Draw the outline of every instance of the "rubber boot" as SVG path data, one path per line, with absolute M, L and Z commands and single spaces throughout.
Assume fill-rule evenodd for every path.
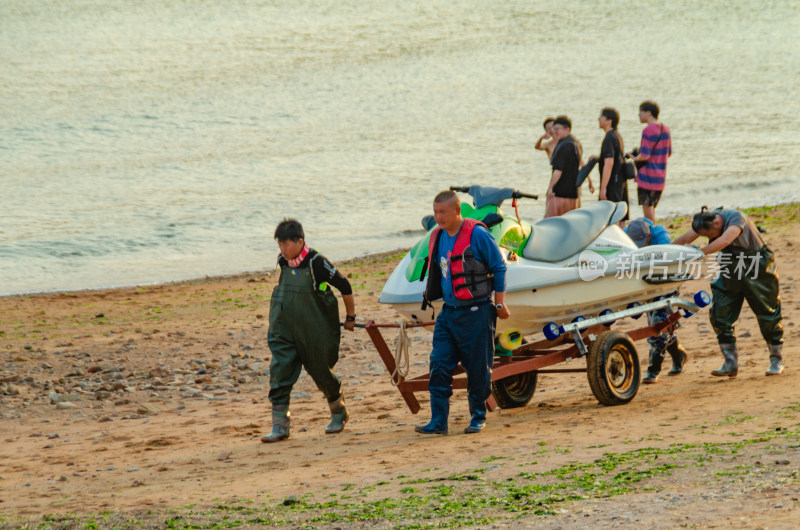
M 486 408 L 485 403 L 475 404 L 470 399 L 469 407 L 471 415 L 471 420 L 468 426 L 464 430 L 465 434 L 479 433 L 484 429 L 486 421 Z
M 449 397 L 436 397 L 431 394 L 431 420 L 426 426 L 415 426 L 415 431 L 424 434 L 439 434 L 446 435 L 448 431 L 449 401 Z
M 782 361 L 782 344 L 774 344 L 770 346 L 770 367 L 766 371 L 767 376 L 779 375 L 783 373 L 784 367 Z
M 729 377 L 736 377 L 738 374 L 738 350 L 735 343 L 726 344 L 720 343 L 720 347 L 724 358 L 724 362 L 722 367 L 711 372 L 712 375 L 720 377 L 726 376 Z
M 682 373 L 684 366 L 689 359 L 688 353 L 686 351 L 680 343 L 680 342 L 677 338 L 667 346 L 667 350 L 672 358 L 673 364 L 672 368 L 667 375 L 672 376 Z
M 642 380 L 643 383 L 650 384 L 654 384 L 658 382 L 658 376 L 661 370 L 663 359 L 664 359 L 663 352 L 653 351 L 651 350 L 649 358 L 650 362 L 646 372 L 645 376 Z
M 336 401 L 329 403 L 331 414 L 331 420 L 325 429 L 325 434 L 332 434 L 341 432 L 344 428 L 345 424 L 349 419 L 349 413 L 345 405 L 343 395 L 341 395 Z
M 290 433 L 290 419 L 289 404 L 282 405 L 278 404 L 272 406 L 272 417 L 273 425 L 270 434 L 262 437 L 261 440 L 264 443 L 269 443 L 278 442 L 287 439 Z

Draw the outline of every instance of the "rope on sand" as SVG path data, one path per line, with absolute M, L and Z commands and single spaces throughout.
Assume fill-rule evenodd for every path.
M 397 386 L 400 380 L 408 376 L 410 366 L 409 351 L 409 346 L 410 340 L 407 334 L 405 321 L 401 321 L 398 335 L 395 341 L 395 369 L 391 375 L 391 382 L 393 386 Z

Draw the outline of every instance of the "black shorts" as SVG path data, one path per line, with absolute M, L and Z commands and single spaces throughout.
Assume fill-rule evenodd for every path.
M 638 201 L 639 205 L 644 206 L 652 206 L 653 208 L 657 207 L 661 197 L 663 191 L 649 190 L 638 188 Z
M 629 201 L 627 180 L 619 177 L 612 179 L 612 183 L 606 188 L 606 196 L 607 200 L 617 202 L 625 202 L 629 207 Z M 630 219 L 629 212 L 628 210 L 622 220 L 626 221 Z

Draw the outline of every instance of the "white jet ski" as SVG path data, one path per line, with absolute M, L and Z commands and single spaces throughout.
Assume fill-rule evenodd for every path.
M 499 207 L 506 198 L 515 201 L 524 197 L 537 198 L 512 189 L 472 186 L 468 188 L 456 187 L 451 189 L 470 193 L 474 199 L 474 207 L 462 202 L 462 216 L 484 221 L 497 241 L 507 262 L 505 301 L 512 315 L 509 319 L 497 321 L 497 334 L 515 331 L 527 335 L 570 322 L 626 309 L 672 293 L 684 282 L 694 278 L 701 270 L 703 253 L 695 248 L 673 245 L 654 245 L 639 249 L 617 224 L 627 212 L 627 204 L 600 200 L 558 217 L 544 219 L 532 225 L 512 216 L 505 216 Z M 405 317 L 417 321 L 431 320 L 431 309 L 421 310 L 426 281 L 428 243 L 433 226 L 428 220 L 429 231 L 409 252 L 395 269 L 383 288 L 378 302 L 389 304 Z M 433 303 L 437 314 L 442 301 Z

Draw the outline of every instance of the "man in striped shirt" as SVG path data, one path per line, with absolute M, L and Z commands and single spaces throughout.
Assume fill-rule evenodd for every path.
M 665 186 L 667 159 L 672 154 L 671 143 L 671 137 L 669 128 L 658 121 L 659 107 L 654 101 L 644 101 L 639 107 L 639 122 L 647 124 L 642 133 L 641 145 L 639 151 L 631 153 L 638 168 L 636 182 L 638 189 L 638 202 L 642 207 L 645 217 L 655 222 L 655 210 Z

